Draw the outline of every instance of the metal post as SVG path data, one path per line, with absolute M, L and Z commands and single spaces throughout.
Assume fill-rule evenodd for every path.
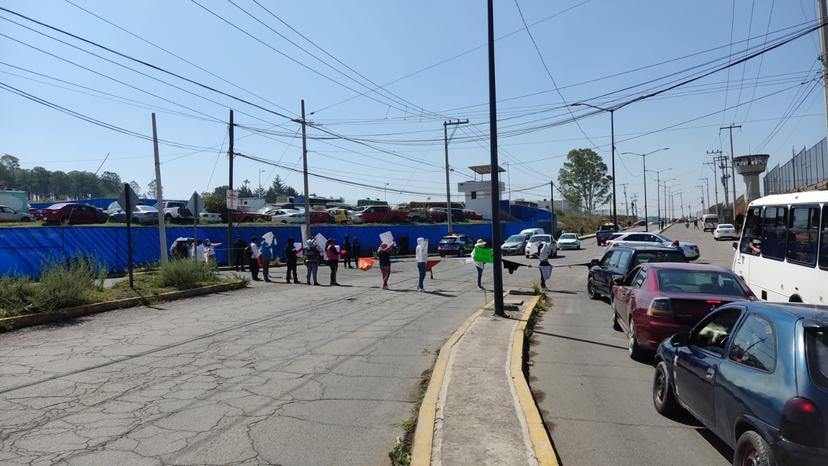
M 724 127 L 719 128 L 721 129 L 729 129 L 730 149 L 730 160 L 732 191 L 732 213 L 731 211 L 732 218 L 730 219 L 735 225 L 736 211 L 736 200 L 737 196 L 736 191 L 735 170 L 733 141 L 732 130 L 735 128 L 741 128 L 741 125 L 735 125 L 731 124 L 731 125 Z
M 125 207 L 127 230 L 127 244 L 128 278 L 130 288 L 134 288 L 133 271 L 133 254 L 132 231 L 132 223 L 133 209 L 131 197 L 131 188 L 128 183 L 124 183 L 124 191 Z
M 645 231 L 649 231 L 648 211 L 647 196 L 647 190 L 646 171 L 647 173 L 646 164 L 646 156 L 642 156 L 643 166 L 643 171 L 644 193 L 644 213 Z
M 158 144 L 155 113 L 152 113 L 152 124 L 155 171 L 156 191 L 156 204 L 159 208 L 159 236 L 160 252 L 159 256 L 161 264 L 166 264 L 168 260 L 166 233 L 166 224 L 163 206 L 163 192 L 160 171 L 160 165 Z
M 611 120 L 611 149 L 612 159 L 611 157 L 612 165 L 612 207 L 613 223 L 618 226 L 617 214 L 616 205 L 616 181 L 615 158 L 616 146 L 615 148 L 614 129 L 614 113 L 615 109 L 609 109 L 610 116 Z
M 445 167 L 446 191 L 447 224 L 448 230 L 448 235 L 453 233 L 452 223 L 453 219 L 453 214 L 451 202 L 450 185 L 450 168 L 448 154 L 448 143 L 449 141 L 447 131 L 447 126 L 455 126 L 469 123 L 468 119 L 462 120 L 451 121 L 453 120 L 444 121 L 443 125 L 444 127 L 444 145 Z
M 502 270 L 500 245 L 501 241 L 499 202 L 500 198 L 499 187 L 497 132 L 496 87 L 495 70 L 494 25 L 493 0 L 487 0 L 488 32 L 488 64 L 490 143 L 491 187 L 492 227 L 494 300 L 494 314 L 498 316 L 505 316 L 503 296 Z
M 555 214 L 554 205 L 554 180 L 550 180 L 550 210 L 553 220 L 552 225 L 552 230 L 551 234 L 554 236 L 556 229 L 557 219 Z
M 231 192 L 234 186 L 233 181 L 234 142 L 234 116 L 232 108 L 229 113 L 228 140 L 228 174 L 229 178 L 228 183 L 228 188 Z M 233 267 L 234 253 L 233 249 L 232 222 L 232 210 L 228 206 L 227 213 L 227 234 L 228 256 L 228 265 Z
M 306 130 L 305 105 L 303 98 L 301 101 L 301 119 L 302 141 L 303 167 L 304 206 L 305 210 L 305 228 L 308 240 L 312 238 L 310 227 L 310 213 L 309 190 L 308 172 L 307 153 Z
M 828 110 L 828 28 L 826 28 L 826 21 L 828 21 L 828 9 L 826 6 L 826 0 L 817 0 L 818 5 L 819 17 L 821 26 L 820 33 L 821 55 L 823 82 L 825 107 Z M 828 127 L 828 115 L 826 115 L 826 127 Z

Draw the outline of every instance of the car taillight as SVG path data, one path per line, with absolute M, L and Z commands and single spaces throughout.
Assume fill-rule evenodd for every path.
M 705 301 L 708 304 L 713 304 L 718 305 L 722 304 L 722 302 L 721 300 L 709 299 Z
M 823 445 L 825 441 L 824 425 L 822 414 L 817 406 L 811 401 L 805 398 L 799 397 L 793 397 L 785 405 L 782 411 L 781 423 L 780 427 L 782 436 L 790 441 L 804 445 L 818 447 Z
M 665 317 L 672 316 L 673 312 L 671 304 L 669 298 L 656 298 L 651 301 L 650 307 L 649 305 L 646 315 L 653 317 Z

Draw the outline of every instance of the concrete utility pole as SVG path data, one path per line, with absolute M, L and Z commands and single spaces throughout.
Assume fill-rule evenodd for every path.
M 729 129 L 730 145 L 730 162 L 732 189 L 732 211 L 731 213 L 732 217 L 730 220 L 735 224 L 736 212 L 736 200 L 737 196 L 736 189 L 734 155 L 733 141 L 732 130 L 735 128 L 741 128 L 741 125 L 735 125 L 731 124 L 731 125 L 725 127 L 721 127 L 720 130 L 725 129 Z
M 728 179 L 730 176 L 727 172 L 727 157 L 722 155 L 721 156 L 715 157 L 714 161 L 718 163 L 721 174 L 721 182 L 723 186 L 724 199 L 723 204 L 725 206 L 730 204 L 729 198 L 729 194 Z
M 152 113 L 152 128 L 153 138 L 154 160 L 155 170 L 156 192 L 155 194 L 157 205 L 159 209 L 159 233 L 160 255 L 160 262 L 162 265 L 168 263 L 166 232 L 166 225 L 163 206 L 163 192 L 161 180 L 158 142 L 156 124 L 156 118 L 155 113 Z M 194 217 L 198 214 L 195 212 Z M 130 212 L 127 216 L 131 216 Z
M 493 261 L 494 307 L 494 315 L 505 317 L 503 296 L 502 263 L 500 246 L 502 242 L 500 227 L 500 205 L 498 151 L 497 140 L 496 80 L 495 65 L 495 50 L 493 0 L 487 0 L 487 6 L 488 26 L 487 30 L 488 50 L 489 115 L 490 127 L 490 152 L 492 228 Z
M 234 149 L 234 114 L 232 108 L 229 113 L 228 138 L 228 190 L 233 192 L 233 165 L 235 152 Z M 232 225 L 232 209 L 228 205 L 227 214 L 227 235 L 228 257 L 228 265 L 233 266 L 234 255 L 232 249 L 233 240 Z
M 447 218 L 448 234 L 452 234 L 452 220 L 453 213 L 451 204 L 450 183 L 450 171 L 448 151 L 448 147 L 449 139 L 447 131 L 447 126 L 457 126 L 470 123 L 468 119 L 462 120 L 452 120 L 444 121 L 443 125 L 444 129 L 444 144 L 445 166 L 447 214 Z
M 301 116 L 302 145 L 303 161 L 303 179 L 304 197 L 305 219 L 305 228 L 308 240 L 312 238 L 310 227 L 310 213 L 309 190 L 308 172 L 307 153 L 306 127 L 305 106 L 304 99 L 302 99 L 300 104 Z
M 700 198 L 702 206 L 702 209 L 703 213 L 706 209 L 705 208 L 704 187 L 704 185 L 695 185 L 695 187 L 697 187 L 700 189 L 701 193 L 701 198 Z
M 626 189 L 628 185 L 628 183 L 620 183 L 621 187 L 622 185 L 625 202 L 625 216 L 629 216 L 629 205 L 627 195 L 627 191 Z
M 710 206 L 709 180 L 707 177 L 699 178 L 699 180 L 705 181 L 704 182 L 706 188 L 707 196 L 707 205 L 706 203 L 707 208 L 704 209 L 706 214 Z M 702 194 L 703 198 L 704 196 L 704 191 Z M 704 201 L 703 203 L 703 208 L 704 206 Z
M 685 217 L 684 212 L 683 196 L 683 192 L 678 192 L 677 194 L 679 195 L 680 199 L 681 217 L 683 218 Z
M 826 0 L 817 0 L 819 15 L 819 21 L 822 26 L 820 29 L 820 34 L 821 54 L 820 59 L 822 63 L 824 100 L 826 110 L 828 110 L 828 28 L 826 25 L 826 21 L 828 21 L 828 7 L 826 7 Z M 828 113 L 826 113 L 826 127 L 828 130 Z
M 552 235 L 554 236 L 556 229 L 557 223 L 557 219 L 555 214 L 554 205 L 554 180 L 550 180 L 550 211 L 553 218 L 552 227 Z
M 716 164 L 716 156 L 720 156 L 722 154 L 722 150 L 716 150 L 714 151 L 707 151 L 707 155 L 714 155 L 714 158 L 712 162 L 704 162 L 705 165 L 711 165 L 713 172 L 714 190 L 716 206 L 716 212 L 717 216 L 721 221 L 723 218 L 719 204 L 717 184 L 719 182 L 717 177 Z

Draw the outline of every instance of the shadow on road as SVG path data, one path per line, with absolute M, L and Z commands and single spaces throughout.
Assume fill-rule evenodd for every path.
M 567 336 L 558 334 L 549 333 L 537 330 L 532 333 L 537 334 L 559 338 L 564 339 L 597 345 L 611 348 L 624 350 L 628 350 L 628 348 L 623 346 L 605 343 L 589 340 Z

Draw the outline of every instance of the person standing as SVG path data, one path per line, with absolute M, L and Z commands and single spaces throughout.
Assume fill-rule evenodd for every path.
M 252 237 L 248 246 L 250 253 L 249 259 L 250 261 L 250 269 L 252 280 L 256 281 L 260 281 L 259 276 L 259 267 L 260 255 L 261 255 L 259 247 L 257 243 L 258 239 L 257 237 Z M 267 278 L 267 275 L 264 276 Z
M 192 255 L 198 263 L 204 262 L 205 258 L 205 248 L 201 239 L 196 239 L 193 244 Z
M 245 243 L 241 236 L 237 236 L 235 242 L 233 246 L 234 260 L 234 269 L 237 271 L 246 271 L 245 262 L 246 264 L 246 257 L 244 252 L 246 247 Z
M 343 268 L 353 268 L 351 257 L 352 259 L 351 243 L 350 245 L 349 235 L 345 235 L 343 243 L 341 249 L 341 254 L 343 261 Z
M 361 246 L 358 238 L 355 237 L 352 242 L 351 245 L 351 255 L 353 258 L 355 262 L 359 259 L 361 252 Z
M 379 263 L 382 279 L 382 289 L 388 289 L 388 280 L 390 276 L 391 268 L 391 257 L 392 247 L 386 243 L 382 243 L 377 251 L 377 256 Z
M 204 260 L 208 265 L 212 267 L 215 262 L 215 245 L 212 244 L 209 239 L 206 239 L 204 243 Z
M 420 292 L 425 292 L 424 285 L 424 281 L 426 273 L 428 254 L 428 243 L 423 237 L 417 237 L 417 245 L 415 249 L 415 255 L 418 272 L 418 283 L 417 290 Z
M 286 282 L 291 284 L 291 276 L 293 277 L 293 281 L 295 284 L 299 284 L 297 273 L 297 261 L 296 250 L 293 237 L 287 239 L 287 244 L 285 247 L 285 257 L 287 269 L 286 276 Z
M 328 264 L 331 270 L 330 286 L 340 286 L 337 281 L 336 277 L 340 256 L 339 252 L 336 247 L 333 239 L 328 239 L 326 243 L 326 253 Z
M 308 239 L 306 243 L 305 248 L 305 264 L 307 268 L 307 285 L 311 285 L 311 276 L 313 279 L 313 285 L 319 286 L 317 277 L 318 271 L 318 266 L 321 259 L 321 254 L 319 250 L 312 240 Z
M 471 255 L 477 270 L 477 283 L 479 289 L 484 289 L 482 285 L 482 276 L 484 269 L 485 263 L 477 259 L 477 255 L 479 254 L 479 250 L 485 248 L 486 242 L 482 239 L 478 239 L 475 245 Z
M 259 251 L 261 262 L 262 274 L 265 282 L 271 282 L 269 275 L 269 270 L 271 261 L 274 257 L 273 251 L 273 247 L 272 243 L 268 243 L 266 239 L 263 238 L 259 244 Z
M 538 257 L 539 261 L 538 268 L 540 272 L 540 284 L 542 289 L 547 289 L 546 284 L 546 280 L 548 280 L 551 274 L 552 268 L 551 264 L 548 261 L 552 248 L 551 243 L 541 242 L 539 249 Z

